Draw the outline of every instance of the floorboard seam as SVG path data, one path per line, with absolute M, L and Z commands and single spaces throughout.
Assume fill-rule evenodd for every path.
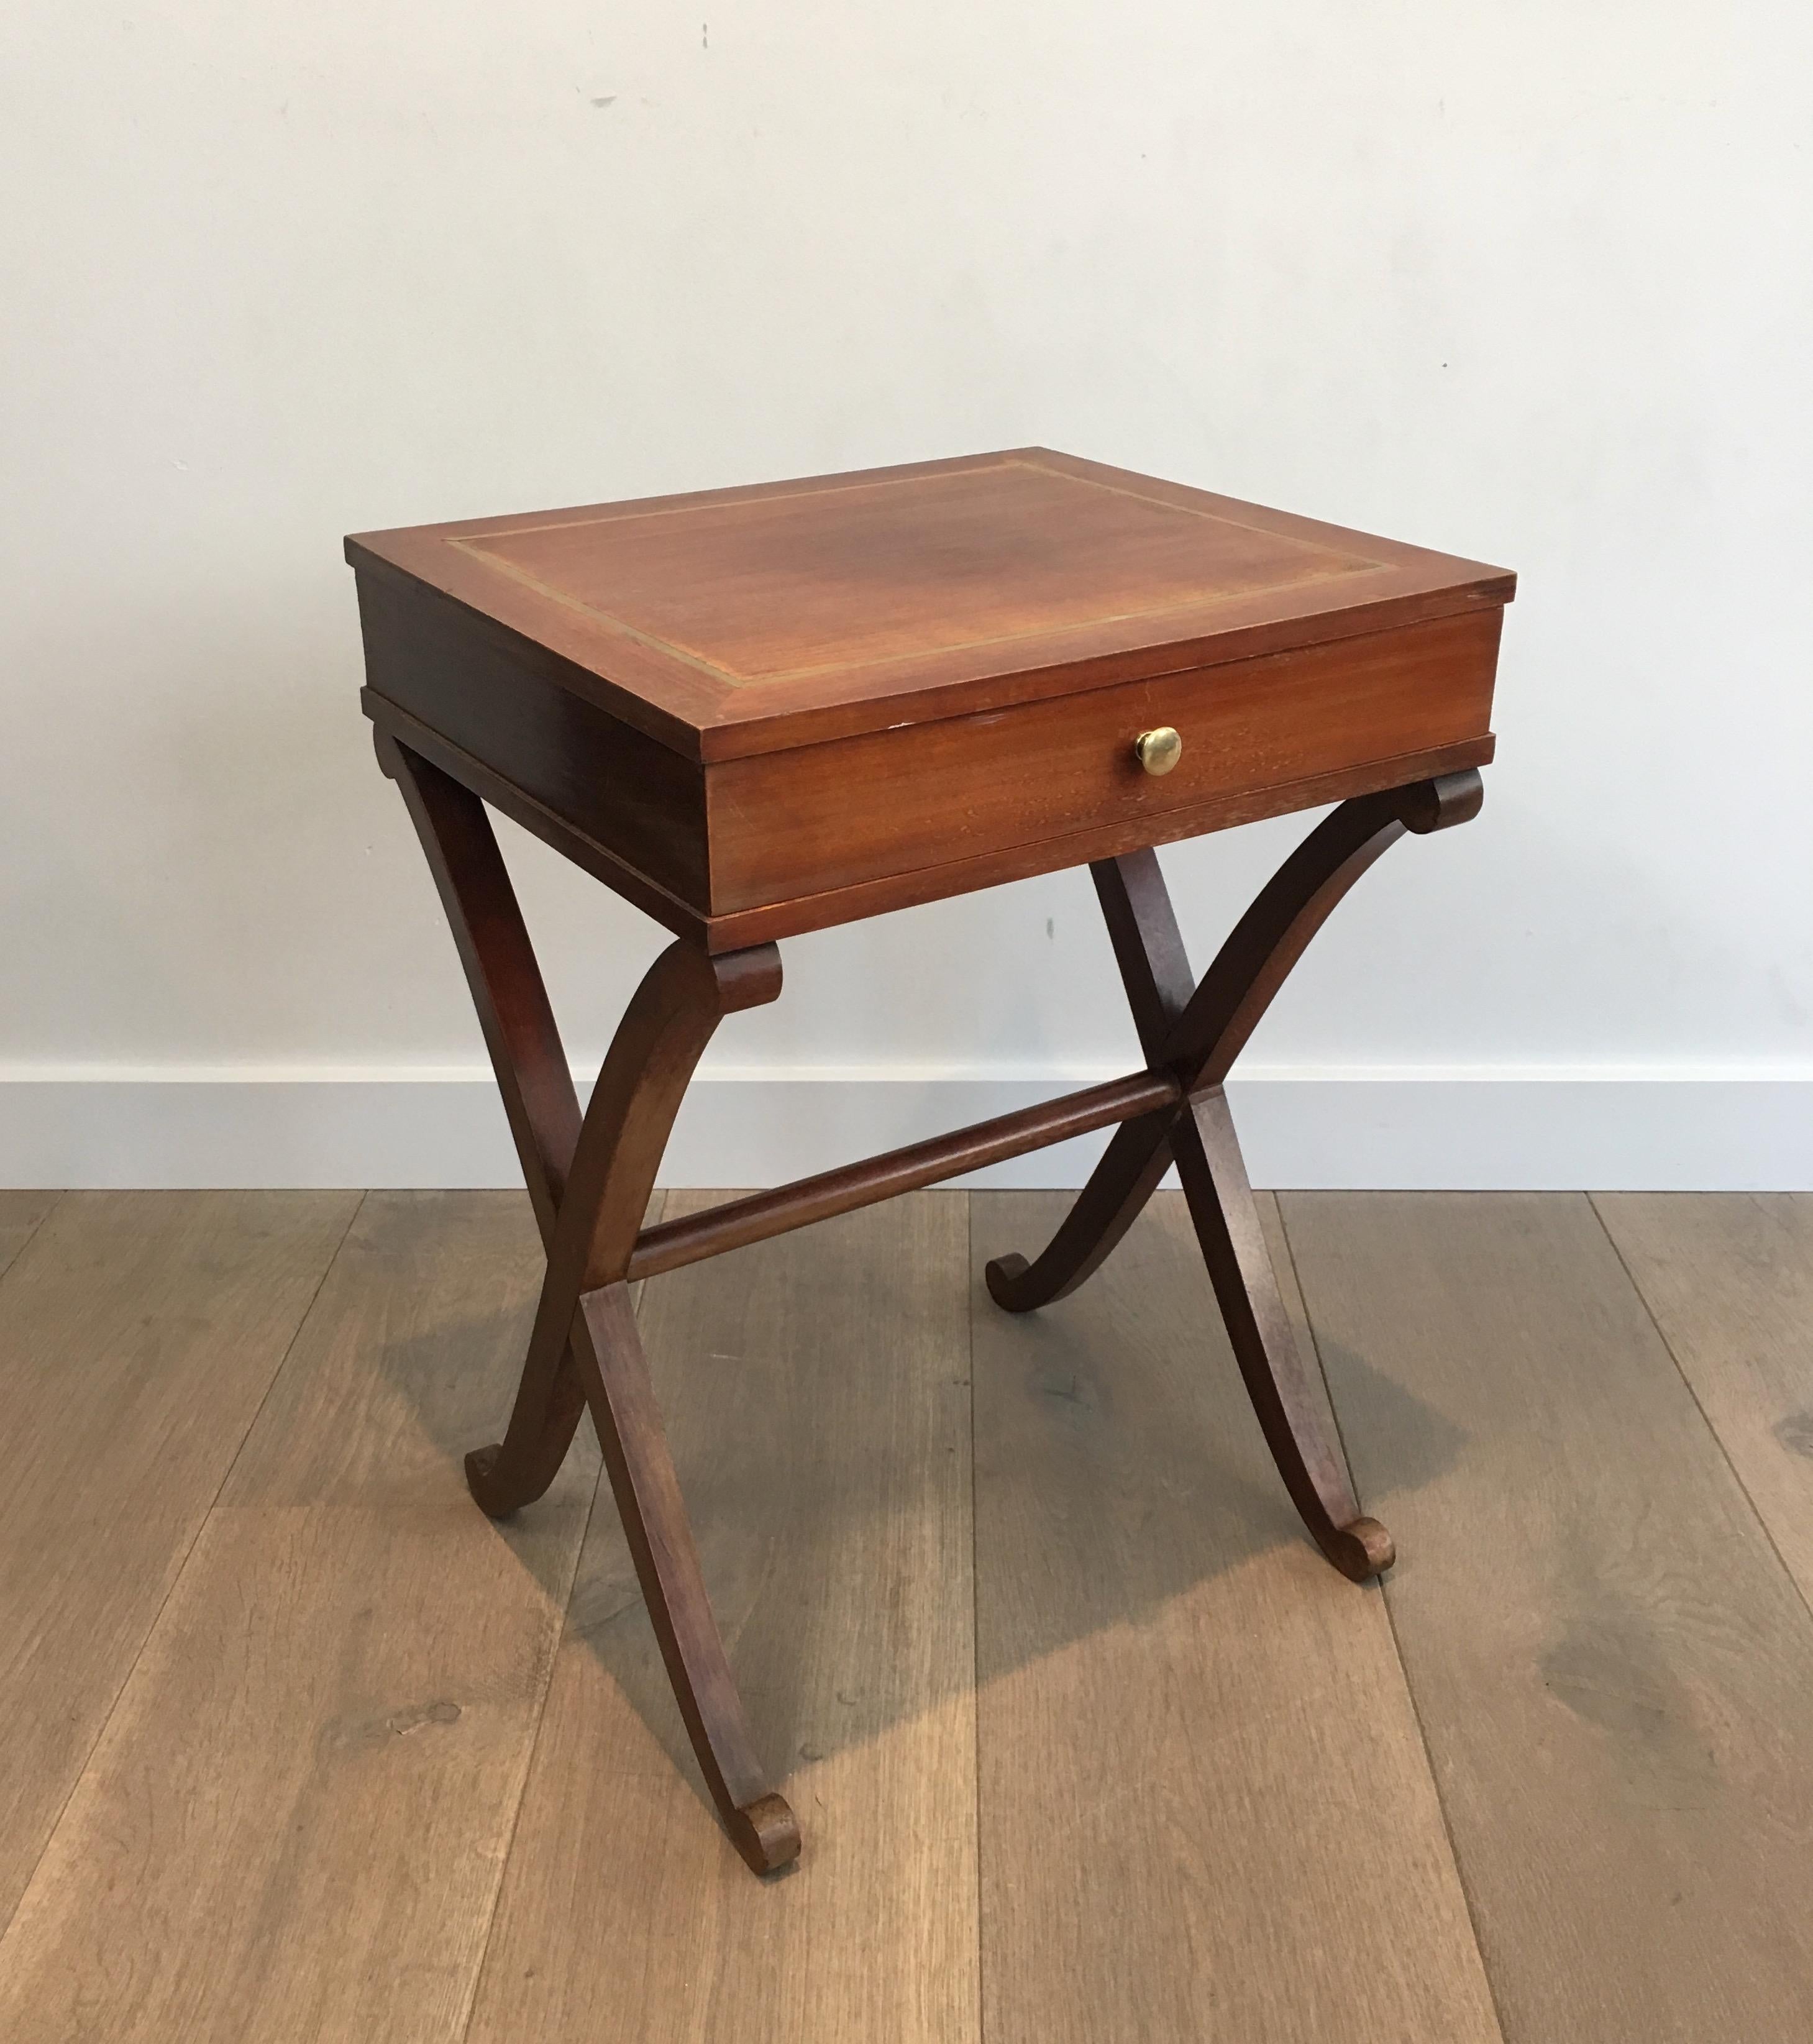
M 6 1277 L 17 1265 L 27 1250 L 67 1197 L 67 1190 L 58 1190 L 49 1204 L 15 1248 L 12 1254 L 0 1268 L 0 1281 L 3 1281 Z
M 985 1928 L 982 1854 L 981 1742 L 980 1704 L 980 1602 L 978 1512 L 976 1473 L 976 1419 L 975 1320 L 980 1303 L 976 1281 L 975 1202 L 973 1194 L 965 1193 L 968 1311 L 966 1314 L 972 1584 L 972 1705 L 977 1889 L 977 2037 L 980 2044 L 985 2039 L 985 2000 L 983 1975 Z
M 1773 1532 L 1731 1455 L 1716 1424 L 1711 1420 L 1694 1385 L 1599 1207 L 1596 1196 L 1589 1193 L 1585 1197 L 1615 1257 L 1673 1366 L 1777 1563 L 1810 1618 L 1813 1618 L 1813 1603 L 1777 1544 Z
M 18 1900 L 0 1931 L 2 1947 L 25 1904 L 72 1801 L 108 1731 L 121 1700 L 211 1520 L 242 1452 L 288 1362 L 368 1195 L 362 1192 L 340 1237 L 324 1262 L 321 1275 L 296 1323 L 285 1348 L 205 1509 L 198 1517 L 195 1530 L 120 1682 L 79 1767 L 74 1769 L 70 1789 L 45 1835 L 44 1844 L 19 1892 Z
M 1454 1835 L 1420 1704 L 1404 1655 L 1389 1586 L 1381 1581 L 1379 1589 L 1413 1719 L 1415 1723 L 1454 1868 L 1499 2034 L 1508 2042 L 1512 2034 L 1505 2021 L 1492 1966 L 1481 1933 L 1477 1908 Z
M 565 1592 L 532 1732 L 528 1741 L 504 1850 L 499 1858 L 497 1877 L 480 1939 L 463 2015 L 455 2034 L 462 2044 L 469 2035 L 476 2015 L 479 1992 L 489 1960 L 503 1892 L 515 1848 L 527 1793 L 545 1723 L 547 1707 L 559 1660 L 565 1644 L 573 1596 L 591 1523 L 605 1480 L 601 1466 L 588 1501 Z
M 1511 2034 L 1506 2024 L 1492 1971 L 1481 1932 L 1478 1911 L 1458 1846 L 1419 1700 L 1404 1654 L 1387 1580 L 1381 1577 L 1377 1582 L 1393 1646 L 1438 1811 L 1445 1837 L 1499 2035 L 1508 2044 Z M 1353 1465 L 1322 1356 L 1308 1300 L 1295 1258 L 1283 1201 L 1274 1195 L 1281 1235 L 1289 1265 L 1291 1281 L 1301 1308 L 1312 1355 L 1323 1384 L 1341 1454 L 1352 1482 Z

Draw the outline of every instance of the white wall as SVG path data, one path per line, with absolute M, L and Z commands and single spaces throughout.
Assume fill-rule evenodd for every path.
M 1801 0 L 1516 0 L 1493 8 L 1442 0 L 699 0 L 706 21 L 663 6 L 329 0 L 280 8 L 198 0 L 127 8 L 13 0 L 0 86 L 4 759 L 0 1177 L 124 1180 L 478 1176 L 508 1169 L 451 948 L 395 794 L 375 772 L 355 699 L 359 659 L 344 531 L 931 456 L 1032 440 L 1514 566 L 1523 580 L 1507 631 L 1486 811 L 1465 830 L 1395 850 L 1320 939 L 1249 1052 L 1260 1173 L 1300 1181 L 1813 1183 L 1813 713 L 1807 600 L 1813 551 L 1813 13 Z M 726 1028 L 718 1070 L 856 1072 L 865 1085 L 817 1089 L 755 1158 L 689 1128 L 689 1174 L 772 1176 L 891 1124 L 936 1125 L 935 1075 L 966 1080 L 966 1112 L 1020 1080 L 1122 1070 L 1135 1059 L 1085 877 L 1068 874 L 793 943 L 782 1003 Z M 578 1057 L 595 1058 L 657 933 L 513 832 L 509 844 Z M 1300 825 L 1282 823 L 1167 854 L 1188 931 L 1203 954 Z M 346 1113 L 275 1108 L 274 1081 L 366 1084 Z

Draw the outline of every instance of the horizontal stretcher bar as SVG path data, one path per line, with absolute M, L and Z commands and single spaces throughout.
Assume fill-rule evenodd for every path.
M 642 1230 L 629 1261 L 628 1278 L 634 1281 L 991 1164 L 1179 1103 L 1183 1090 L 1173 1075 L 1148 1070 L 823 1174 Z

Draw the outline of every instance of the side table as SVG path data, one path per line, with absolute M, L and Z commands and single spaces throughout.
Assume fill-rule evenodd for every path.
M 1390 1536 L 1360 1510 L 1341 1454 L 1321 1425 L 1269 1260 L 1222 1082 L 1305 944 L 1350 886 L 1395 839 L 1465 821 L 1478 811 L 1508 573 L 1037 448 L 763 486 L 372 533 L 351 537 L 378 757 L 408 804 L 459 949 L 547 1251 L 547 1268 L 517 1398 L 501 1441 L 467 1456 L 469 1487 L 486 1513 L 502 1517 L 544 1494 L 588 1407 L 674 1690 L 711 1795 L 743 1858 L 766 1872 L 798 1854 L 798 1823 L 759 1762 L 708 1598 L 629 1301 L 635 1281 L 1089 1131 L 1116 1132 L 1069 1214 L 1043 1251 L 990 1264 L 988 1289 L 1012 1312 L 1060 1300 L 1101 1263 L 1174 1162 L 1235 1354 L 1279 1471 L 1311 1535 L 1335 1567 L 1361 1581 L 1391 1564 Z M 778 996 L 781 938 L 1085 863 L 1091 868 L 1143 1051 L 1143 1068 L 1112 1082 L 678 1220 L 641 1225 L 672 1121 L 719 1019 Z M 582 1116 L 544 985 L 485 808 L 491 804 L 675 932 L 630 1002 Z M 1189 965 L 1153 847 L 1257 818 L 1332 804 L 1197 978 Z

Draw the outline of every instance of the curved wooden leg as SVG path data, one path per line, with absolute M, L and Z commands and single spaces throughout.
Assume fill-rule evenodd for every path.
M 1152 1066 L 1170 1066 L 1191 1094 L 1218 1086 L 1308 941 L 1352 884 L 1404 830 L 1426 833 L 1477 814 L 1483 793 L 1478 774 L 1472 770 L 1346 802 L 1324 819 L 1281 866 L 1232 932 L 1200 983 L 1194 983 L 1155 854 L 1149 849 L 1091 867 L 1143 1047 Z M 995 1260 L 985 1273 L 992 1295 L 1008 1310 L 1027 1311 L 1066 1295 L 1095 1270 L 1131 1224 L 1168 1167 L 1173 1118 L 1155 1115 L 1123 1126 L 1045 1251 L 1031 1264 L 1016 1254 Z
M 1181 1181 L 1235 1354 L 1274 1462 L 1308 1532 L 1332 1564 L 1356 1582 L 1384 1571 L 1395 1559 L 1395 1545 L 1382 1523 L 1361 1513 L 1342 1455 L 1327 1431 L 1277 1281 L 1224 1095 L 1218 1089 L 1197 1100 L 1173 1138 Z
M 1130 1228 L 1173 1162 L 1169 1137 L 1175 1116 L 1166 1113 L 1122 1124 L 1052 1239 L 1035 1262 L 1014 1253 L 989 1262 L 984 1278 L 997 1304 L 1016 1313 L 1031 1310 L 1066 1297 L 1094 1273 Z M 1157 1065 L 1195 985 L 1155 853 L 1150 849 L 1093 866 L 1091 871 L 1148 1063 Z
M 550 1260 L 528 1357 L 504 1441 L 466 1457 L 467 1480 L 481 1507 L 499 1517 L 541 1496 L 558 1470 L 588 1404 L 663 1660 L 709 1790 L 740 1854 L 759 1873 L 774 1869 L 797 1857 L 801 1840 L 793 1812 L 763 1775 L 709 1600 L 636 1327 L 624 1274 L 672 1123 L 697 1060 L 723 1014 L 776 997 L 782 984 L 778 955 L 772 944 L 713 959 L 683 943 L 669 947 L 646 976 L 615 1035 L 583 1120 L 541 977 L 488 818 L 478 797 L 391 738 L 379 736 L 379 763 L 402 790 L 444 902 L 483 1029 Z
M 1389 1566 L 1394 1548 L 1383 1526 L 1360 1513 L 1342 1458 L 1324 1431 L 1272 1268 L 1221 1084 L 1233 1062 L 1311 938 L 1354 881 L 1406 830 L 1422 834 L 1469 819 L 1483 799 L 1479 774 L 1469 771 L 1346 802 L 1323 820 L 1279 870 L 1234 930 L 1201 982 L 1195 986 L 1155 855 L 1148 850 L 1092 868 L 1139 1032 L 1150 1063 L 1174 1070 L 1190 1097 L 1183 1109 L 1124 1125 L 1046 1249 L 1033 1263 L 1016 1254 L 993 1262 L 985 1273 L 991 1294 L 1008 1310 L 1027 1311 L 1066 1295 L 1093 1272 L 1122 1237 L 1174 1158 L 1235 1354 L 1273 1457 L 1308 1530 L 1334 1565 L 1358 1581 Z
M 536 1407 L 569 1350 L 578 1355 L 608 1473 L 673 1689 L 705 1778 L 735 1845 L 755 1871 L 770 1871 L 797 1856 L 800 1830 L 786 1800 L 770 1789 L 759 1765 L 709 1602 L 637 1331 L 626 1278 L 629 1258 L 673 1120 L 698 1058 L 723 1014 L 774 998 L 782 983 L 778 955 L 772 944 L 714 958 L 682 942 L 663 952 L 640 986 L 612 1043 L 587 1108 L 558 1221 L 524 1372 L 525 1397 Z
M 1116 1247 L 1162 1180 L 1172 1160 L 1168 1136 L 1175 1116 L 1168 1112 L 1121 1124 L 1079 1197 L 1035 1263 L 1014 1252 L 992 1261 L 985 1267 L 985 1281 L 994 1301 L 1008 1312 L 1023 1312 L 1063 1299 L 1085 1281 Z
M 520 1381 L 503 1441 L 470 1450 L 463 1458 L 463 1470 L 470 1494 L 489 1518 L 503 1520 L 544 1496 L 560 1472 L 588 1400 L 579 1364 L 569 1347 L 551 1380 L 532 1384 L 526 1371 Z
M 656 960 L 633 997 L 607 1052 L 584 1118 L 548 1250 L 548 1265 L 511 1424 L 502 1443 L 475 1450 L 466 1459 L 469 1483 L 482 1508 L 497 1516 L 540 1495 L 559 1465 L 587 1394 L 568 1359 L 578 1354 L 575 1315 L 583 1293 L 624 1278 L 671 1126 L 698 1058 L 724 1014 L 776 997 L 782 982 L 778 955 L 772 944 L 713 958 L 686 942 L 675 942 Z
M 567 1061 L 517 901 L 483 804 L 477 796 L 393 738 L 380 732 L 375 740 L 379 764 L 402 793 L 444 905 L 483 1032 L 544 1245 L 551 1244 L 581 1131 L 581 1114 Z M 471 1494 L 490 1516 L 502 1517 L 544 1494 L 561 1466 L 587 1402 L 577 1359 L 569 1348 L 551 1373 L 520 1384 L 503 1444 L 474 1450 L 464 1461 Z
M 627 1280 L 628 1261 L 673 1122 L 698 1058 L 724 1014 L 775 997 L 782 984 L 778 955 L 772 944 L 715 958 L 678 942 L 659 957 L 632 999 L 605 1058 L 584 1118 L 555 1228 L 516 1411 L 535 1416 L 559 1410 L 563 1358 L 574 1354 L 647 1608 L 682 1716 L 709 1791 L 739 1852 L 755 1871 L 770 1871 L 797 1855 L 801 1836 L 791 1810 L 763 1777 L 709 1600 L 636 1327 Z M 523 1467 L 538 1473 L 551 1441 L 544 1420 L 515 1451 L 509 1436 L 482 1468 L 486 1481 Z
M 761 1767 L 707 1595 L 682 1495 L 656 1404 L 626 1285 L 620 1281 L 586 1295 L 581 1341 L 605 1462 L 645 1600 L 678 1705 L 705 1779 L 732 1842 L 753 1871 L 771 1872 L 796 1858 L 801 1846 L 799 1826 L 786 1800 L 772 1790 Z

